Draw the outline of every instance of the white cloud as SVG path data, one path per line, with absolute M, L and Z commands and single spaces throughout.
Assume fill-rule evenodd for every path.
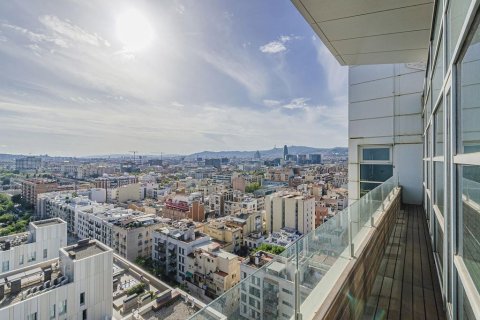
M 109 42 L 105 40 L 101 37 L 95 33 L 90 33 L 75 25 L 67 21 L 62 20 L 55 16 L 51 15 L 44 15 L 39 18 L 39 21 L 46 27 L 58 34 L 64 36 L 68 38 L 74 42 L 80 42 L 92 45 L 97 46 L 103 45 L 108 47 L 110 46 Z
M 2 26 L 3 28 L 12 30 L 23 35 L 29 39 L 31 41 L 36 43 L 47 42 L 53 43 L 58 46 L 60 47 L 67 48 L 68 46 L 67 42 L 64 40 L 60 38 L 52 37 L 48 35 L 34 32 L 24 28 L 11 24 L 7 23 L 3 23 Z
M 270 54 L 282 52 L 286 50 L 287 49 L 283 43 L 278 41 L 273 41 L 271 42 L 266 44 L 260 47 L 260 51 L 264 53 L 270 53 Z
M 177 101 L 173 101 L 172 103 L 171 101 L 171 106 L 179 108 L 183 108 L 184 106 L 185 105 Z
M 283 108 L 292 110 L 297 109 L 306 109 L 304 108 L 308 107 L 307 102 L 311 99 L 302 97 L 300 98 L 296 98 L 291 100 L 289 103 L 282 105 Z
M 264 105 L 268 107 L 274 107 L 280 105 L 282 102 L 278 100 L 270 99 L 264 99 L 263 102 Z
M 240 54 L 234 50 L 226 52 L 211 52 L 207 51 L 199 52 L 203 59 L 215 68 L 244 86 L 252 96 L 263 96 L 267 89 L 267 80 L 265 75 L 260 68 L 255 65 L 254 61 L 250 60 L 247 56 Z
M 317 61 L 322 67 L 326 75 L 326 82 L 328 86 L 330 93 L 338 99 L 341 98 L 344 100 L 347 98 L 346 93 L 347 93 L 348 69 L 347 67 L 340 66 L 338 62 L 327 48 L 318 39 L 314 38 L 313 43 L 317 52 Z
M 182 4 L 177 4 L 175 8 L 178 13 L 180 14 L 184 14 L 185 12 L 185 6 Z
M 264 53 L 273 54 L 285 51 L 287 50 L 286 43 L 293 40 L 298 40 L 302 39 L 302 37 L 293 35 L 281 35 L 278 40 L 272 41 L 260 47 L 260 51 Z

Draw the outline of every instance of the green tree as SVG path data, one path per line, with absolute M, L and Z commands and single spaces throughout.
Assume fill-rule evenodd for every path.
M 11 198 L 11 201 L 15 204 L 20 204 L 22 201 L 21 195 L 19 194 L 15 195 L 14 194 Z
M 13 209 L 14 205 L 14 204 L 10 198 L 6 195 L 4 194 L 0 194 L 0 215 L 2 215 L 8 213 Z
M 247 193 L 252 193 L 257 190 L 260 189 L 260 184 L 255 182 L 256 183 L 248 184 L 250 185 L 246 186 L 245 191 Z
M 255 252 L 259 251 L 263 251 L 271 253 L 277 255 L 281 254 L 285 249 L 285 247 L 270 244 L 266 244 L 264 243 L 257 247 L 254 251 Z

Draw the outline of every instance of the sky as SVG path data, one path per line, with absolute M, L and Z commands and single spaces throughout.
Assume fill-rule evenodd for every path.
M 10 0 L 0 2 L 0 153 L 66 155 L 73 156 L 124 153 L 135 150 L 140 154 L 186 154 L 206 150 L 259 150 L 286 145 L 302 145 L 316 147 L 347 146 L 347 68 L 340 66 L 289 0 L 191 0 L 133 1 L 111 0 L 94 1 L 78 0 Z

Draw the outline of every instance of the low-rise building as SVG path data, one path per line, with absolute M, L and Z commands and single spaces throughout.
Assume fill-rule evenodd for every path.
M 240 266 L 241 258 L 236 255 L 220 249 L 220 245 L 216 243 L 211 243 L 197 248 L 187 256 L 186 262 L 187 266 L 186 275 L 186 279 L 188 283 L 202 290 L 206 296 L 213 298 L 217 297 L 225 292 L 240 281 Z
M 186 279 L 187 263 L 187 255 L 200 246 L 211 243 L 210 237 L 203 233 L 196 230 L 193 223 L 185 221 L 175 221 L 158 228 L 152 232 L 154 246 L 152 252 L 152 258 L 155 264 L 163 275 L 174 277 L 177 282 L 182 283 Z

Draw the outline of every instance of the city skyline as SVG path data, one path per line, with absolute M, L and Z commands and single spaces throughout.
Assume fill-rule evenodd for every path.
M 346 68 L 339 65 L 290 2 L 230 2 L 211 1 L 200 4 L 190 1 L 159 3 L 148 1 L 136 2 L 135 7 L 123 2 L 90 3 L 50 1 L 26 6 L 18 2 L 0 3 L 0 81 L 0 115 L 3 121 L 0 131 L 0 153 L 70 155 L 126 153 L 131 149 L 146 154 L 158 153 L 187 154 L 204 150 L 245 150 L 268 149 L 276 145 L 290 144 L 330 147 L 347 145 L 347 99 Z

